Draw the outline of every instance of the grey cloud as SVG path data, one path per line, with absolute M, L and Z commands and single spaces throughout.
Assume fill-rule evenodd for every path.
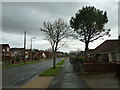
M 62 17 L 70 16 L 74 12 L 74 8 L 79 6 L 78 3 L 50 3 L 52 2 L 46 3 L 24 3 L 26 2 L 22 3 L 8 3 L 4 2 L 3 5 L 3 9 L 2 7 L 3 11 L 2 14 L 3 24 L 2 22 L 3 27 L 3 31 L 5 32 L 9 32 L 13 31 L 14 34 L 15 32 L 20 34 L 21 31 L 25 31 L 23 30 L 27 27 L 30 27 L 29 30 L 31 33 L 33 29 L 36 29 L 38 31 L 39 28 L 44 20 L 48 20 L 50 19 L 54 20 L 56 17 L 59 18 L 59 16 Z
M 26 30 L 29 37 L 29 38 L 33 36 L 40 37 L 39 40 L 41 40 L 44 38 L 44 34 L 41 32 L 40 31 L 40 27 L 42 27 L 42 23 L 45 21 L 52 20 L 50 21 L 55 20 L 58 18 L 62 18 L 69 23 L 69 19 L 73 16 L 74 16 L 77 11 L 84 6 L 89 5 L 93 6 L 96 5 L 95 7 L 99 9 L 107 11 L 109 15 L 109 20 L 108 27 L 110 28 L 117 27 L 116 22 L 117 24 L 117 18 L 115 17 L 117 12 L 116 10 L 116 6 L 114 9 L 114 5 L 118 5 L 116 4 L 108 3 L 100 3 L 80 2 L 16 2 L 3 2 L 2 7 L 2 32 L 7 34 L 3 34 L 3 41 L 7 43 L 9 43 L 13 46 L 18 46 L 18 47 L 23 45 L 23 43 L 21 42 L 17 42 L 17 39 L 14 39 L 16 34 L 19 35 L 23 36 L 24 31 Z M 49 48 L 49 46 L 47 45 L 40 46 L 36 44 L 35 43 L 36 48 Z M 10 42 L 6 36 L 6 35 L 10 36 L 12 36 L 8 38 L 12 40 Z M 30 39 L 28 42 L 29 43 Z M 18 38 L 20 38 L 19 36 Z M 44 46 L 46 47 L 43 47 Z

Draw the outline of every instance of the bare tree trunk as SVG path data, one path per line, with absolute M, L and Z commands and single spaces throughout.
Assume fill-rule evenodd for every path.
M 54 50 L 53 55 L 53 68 L 57 67 L 56 66 L 56 54 Z
M 84 57 L 85 55 L 85 60 L 87 60 L 87 52 L 89 48 L 88 47 L 89 43 L 87 42 L 85 42 L 85 50 Z

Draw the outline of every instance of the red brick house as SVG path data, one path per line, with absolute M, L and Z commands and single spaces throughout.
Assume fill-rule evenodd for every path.
M 63 57 L 64 55 L 64 53 L 62 52 L 57 52 L 56 55 L 57 53 L 57 57 Z
M 30 52 L 31 54 L 30 50 L 27 49 L 25 52 L 25 58 L 26 60 L 30 60 Z
M 47 51 L 44 51 L 44 53 L 47 59 L 48 58 L 52 58 L 52 53 Z
M 33 50 L 32 53 L 32 60 L 41 60 L 43 58 L 51 58 L 52 57 L 52 53 L 48 51 L 39 50 L 35 49 L 37 50 Z
M 10 49 L 11 53 L 11 55 L 12 63 L 11 61 L 12 64 L 16 62 L 22 62 L 24 57 L 24 48 L 12 48 Z
M 9 44 L 0 44 L 0 47 L 2 47 L 1 50 L 2 48 L 1 52 L 2 50 L 2 64 L 10 64 L 11 60 L 10 62 L 11 58 L 10 48 Z
M 120 40 L 118 39 L 115 39 L 111 40 L 107 40 L 105 41 L 97 47 L 95 49 L 91 49 L 88 51 L 87 52 L 88 55 L 94 57 L 98 60 L 104 61 L 107 62 L 116 62 L 120 61 L 120 50 L 119 52 L 120 44 Z
M 44 51 L 42 50 L 33 50 L 32 55 L 32 60 L 42 60 L 40 59 L 44 57 L 42 55 Z

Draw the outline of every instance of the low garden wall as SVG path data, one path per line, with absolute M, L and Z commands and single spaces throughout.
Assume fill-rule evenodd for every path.
M 118 68 L 117 65 L 118 64 L 110 63 L 101 63 L 103 64 L 99 63 L 84 63 L 84 68 L 85 72 L 89 72 L 87 73 L 92 72 L 117 72 L 118 69 L 116 68 Z
M 76 58 L 70 58 L 70 62 L 74 65 L 73 66 L 77 71 L 78 72 L 83 73 L 87 72 L 88 73 L 117 73 L 117 74 L 120 78 L 120 63 L 105 62 L 100 62 L 102 63 L 92 60 L 94 61 L 85 61 L 82 59 L 78 58 L 74 57 Z

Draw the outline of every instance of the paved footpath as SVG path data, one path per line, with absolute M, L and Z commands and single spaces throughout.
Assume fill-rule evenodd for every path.
M 53 80 L 49 88 L 90 88 L 88 86 L 84 81 L 83 79 L 82 81 L 82 79 L 74 69 L 72 64 L 70 62 L 68 58 L 65 62 L 65 63 L 62 69 L 60 74 Z

